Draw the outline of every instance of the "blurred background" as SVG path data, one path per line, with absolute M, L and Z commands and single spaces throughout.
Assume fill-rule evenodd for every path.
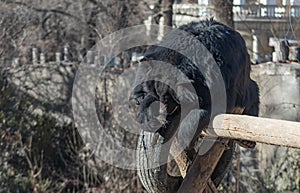
M 112 110 L 113 91 L 116 78 L 126 69 L 133 65 L 143 53 L 147 46 L 133 48 L 123 52 L 108 62 L 108 55 L 92 51 L 97 42 L 109 34 L 124 28 L 142 24 L 166 25 L 176 27 L 190 22 L 213 17 L 239 31 L 244 38 L 253 64 L 251 77 L 258 82 L 260 89 L 260 116 L 295 121 L 300 121 L 300 47 L 299 43 L 300 31 L 300 0 L 294 0 L 147 0 L 0 0 L 0 128 L 0 192 L 144 192 L 135 172 L 121 169 L 95 159 L 92 151 L 82 140 L 73 121 L 71 101 L 73 81 L 79 64 L 95 65 L 108 63 L 108 67 L 97 83 L 95 104 L 100 122 L 105 125 L 109 134 L 124 146 L 135 149 L 137 136 L 127 132 L 125 128 L 115 120 Z M 220 192 L 300 192 L 300 150 L 259 144 L 253 151 L 237 147 L 233 163 L 228 174 L 219 188 Z M 158 39 L 163 35 L 162 30 L 154 31 Z

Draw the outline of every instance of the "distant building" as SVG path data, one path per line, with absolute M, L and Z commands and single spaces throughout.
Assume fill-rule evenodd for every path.
M 300 22 L 297 22 L 300 17 L 300 0 L 262 0 L 258 1 L 252 0 L 233 0 L 234 6 L 233 8 L 234 14 L 235 29 L 240 32 L 246 41 L 247 46 L 253 62 L 259 62 L 271 60 L 273 48 L 269 47 L 269 38 L 274 37 L 282 39 L 299 40 L 300 34 Z M 213 17 L 214 13 L 210 0 L 199 0 L 193 3 L 187 3 L 187 1 L 175 1 L 173 8 L 174 17 L 173 18 L 175 26 L 179 26 L 194 21 L 198 21 L 202 19 Z

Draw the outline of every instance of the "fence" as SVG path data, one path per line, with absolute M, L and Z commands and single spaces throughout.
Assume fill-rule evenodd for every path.
M 272 19 L 278 19 L 290 17 L 300 17 L 300 5 L 261 5 L 251 4 L 253 5 L 234 5 L 233 8 L 234 18 L 238 18 L 243 17 L 241 18 L 263 19 L 267 18 Z M 188 15 L 197 17 L 202 16 L 212 16 L 213 14 L 213 7 L 210 5 L 187 4 L 174 4 L 173 8 L 173 12 L 176 14 Z
M 53 63 L 66 65 L 70 65 L 77 62 L 82 62 L 88 64 L 105 64 L 107 61 L 107 57 L 98 53 L 95 51 L 87 51 L 86 54 L 78 54 L 79 56 L 75 58 L 71 56 L 70 52 L 68 47 L 64 47 L 63 52 L 55 52 L 55 61 L 47 60 L 46 55 L 45 53 L 39 52 L 38 48 L 32 48 L 31 51 L 31 56 L 29 56 L 16 57 L 12 59 L 12 66 L 17 66 L 29 64 L 36 65 L 46 65 L 46 63 L 48 63 L 53 64 Z M 23 58 L 25 57 L 25 61 Z
M 285 5 L 287 6 L 281 5 L 260 5 L 262 4 L 257 5 L 253 4 L 254 5 L 234 5 L 233 9 L 235 16 L 242 16 L 240 15 L 250 18 L 268 18 L 275 19 L 291 17 L 300 17 L 300 6 L 298 5 Z

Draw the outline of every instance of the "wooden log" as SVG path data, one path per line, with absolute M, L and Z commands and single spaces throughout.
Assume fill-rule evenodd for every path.
M 217 141 L 207 153 L 203 155 L 197 155 L 195 159 L 190 167 L 186 176 L 183 182 L 178 191 L 178 193 L 184 193 L 188 192 L 197 193 L 202 193 L 209 190 L 212 192 L 215 192 L 215 186 L 209 186 L 214 184 L 211 182 L 210 178 L 215 168 L 225 149 L 225 145 Z M 205 143 L 211 143 L 211 141 L 206 141 L 204 138 L 204 141 L 202 145 L 205 147 Z M 225 140 L 224 144 L 227 144 L 229 140 Z
M 182 184 L 177 192 L 182 193 L 188 192 L 195 193 L 218 193 L 217 189 L 211 179 L 211 177 L 220 159 L 228 145 L 230 140 L 225 138 L 222 142 L 219 140 L 214 142 L 213 146 L 209 150 L 209 151 L 202 155 L 197 154 L 192 164 L 187 162 L 186 165 L 178 163 L 180 158 L 182 162 L 186 162 L 186 156 L 181 156 L 185 154 L 181 154 L 177 159 L 176 162 L 180 168 L 180 165 L 187 166 L 189 172 L 187 172 L 185 167 L 179 171 L 187 173 Z M 198 152 L 202 152 L 201 148 L 203 147 L 205 148 L 211 146 L 211 140 L 216 140 L 215 138 L 213 139 L 210 136 L 203 133 L 203 137 L 201 145 L 197 149 Z M 244 108 L 237 107 L 232 110 L 232 114 L 243 114 Z M 178 146 L 177 148 L 171 147 L 171 154 L 179 150 Z
M 192 159 L 191 161 L 188 156 L 186 150 L 185 152 L 179 143 L 176 137 L 172 143 L 170 150 L 170 154 L 174 157 L 174 159 L 178 166 L 182 177 L 185 178 L 186 174 L 188 169 L 192 163 Z
M 170 152 L 178 166 L 182 177 L 185 178 L 187 173 L 188 168 L 189 169 L 193 162 L 189 158 L 187 154 L 189 153 L 181 147 L 176 137 L 171 145 Z M 218 192 L 217 189 L 211 179 L 209 178 L 206 183 L 206 187 L 203 192 L 204 193 L 216 193 Z M 198 161 L 200 161 L 199 159 Z
M 205 191 L 208 191 L 214 193 L 218 193 L 218 191 L 216 187 L 215 186 L 215 185 L 211 179 L 208 179 L 207 183 L 207 187 L 206 187 Z
M 275 145 L 297 148 L 300 148 L 300 123 L 298 122 L 279 120 L 267 118 L 262 118 L 243 115 L 222 114 L 215 117 L 213 121 L 213 128 L 208 129 L 210 133 L 215 133 L 217 136 L 225 138 L 240 139 Z

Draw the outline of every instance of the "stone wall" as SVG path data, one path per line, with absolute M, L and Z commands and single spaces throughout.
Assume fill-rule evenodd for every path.
M 256 80 L 260 89 L 260 116 L 264 117 L 294 121 L 300 121 L 300 65 L 298 64 L 274 63 L 270 62 L 252 66 L 252 78 Z M 278 175 L 277 171 L 284 174 L 285 171 L 278 171 L 277 165 L 286 157 L 288 153 L 299 150 L 284 147 L 261 144 L 257 144 L 257 153 L 256 157 L 259 171 L 263 176 L 266 175 L 267 169 L 271 169 L 272 173 L 267 175 Z M 286 184 L 284 181 L 284 177 L 278 177 L 277 183 L 280 190 Z
M 271 62 L 252 66 L 252 78 L 256 80 L 260 88 L 260 98 L 261 102 L 260 109 L 260 116 L 265 117 L 295 121 L 300 121 L 300 65 L 298 64 L 272 63 Z

